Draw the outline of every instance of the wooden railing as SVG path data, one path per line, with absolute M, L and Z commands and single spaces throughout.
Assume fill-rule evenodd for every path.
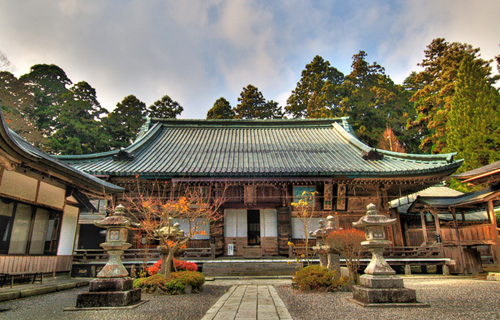
M 143 261 L 156 261 L 160 259 L 160 253 L 155 249 L 129 249 L 124 251 L 121 257 L 122 261 L 134 261 L 138 262 Z M 107 261 L 108 256 L 103 249 L 80 249 L 74 251 L 73 261 L 78 262 L 100 262 Z M 205 248 L 187 248 L 180 258 L 209 259 L 215 259 L 216 250 L 215 249 L 215 245 L 211 245 L 211 247 Z
M 54 274 L 58 272 L 69 272 L 71 269 L 72 256 L 14 256 L 0 256 L 0 273 L 12 274 L 17 273 L 50 273 Z
M 438 246 L 413 246 L 411 247 L 408 246 L 404 247 L 389 247 L 385 248 L 384 255 L 385 257 L 396 258 L 404 258 L 412 257 L 410 258 L 427 257 L 437 257 L 441 256 L 442 249 Z M 297 246 L 289 245 L 289 258 L 305 258 L 305 246 Z M 308 254 L 309 258 L 313 258 L 317 257 L 317 252 L 310 247 L 309 246 Z M 371 257 L 371 253 L 367 250 L 363 250 L 360 257 L 367 258 Z

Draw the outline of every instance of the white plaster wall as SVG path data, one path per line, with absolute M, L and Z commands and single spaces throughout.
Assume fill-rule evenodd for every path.
M 65 189 L 60 188 L 41 181 L 37 201 L 38 203 L 43 204 L 62 209 L 64 205 L 65 201 Z
M 299 239 L 304 239 L 305 237 L 304 229 L 304 225 L 301 219 L 299 218 L 292 218 L 292 238 Z M 323 218 L 311 218 L 308 227 L 308 233 L 312 231 L 316 231 L 319 227 L 319 221 L 322 220 L 326 220 Z M 313 237 L 309 236 L 311 237 L 309 238 L 315 238 Z
M 62 221 L 60 237 L 57 255 L 73 255 L 73 247 L 75 242 L 75 238 L 78 219 L 79 211 L 78 207 L 70 206 L 66 206 L 63 213 L 63 217 Z
M 247 237 L 247 210 L 227 209 L 225 212 L 225 226 L 224 224 L 225 237 Z
M 28 200 L 34 202 L 36 198 L 36 194 L 37 190 L 38 180 L 34 178 L 27 176 L 17 172 L 4 170 L 0 187 L 0 193 L 6 194 L 22 199 Z
M 276 209 L 265 209 L 260 211 L 260 221 L 261 233 L 261 237 L 277 237 L 277 216 Z

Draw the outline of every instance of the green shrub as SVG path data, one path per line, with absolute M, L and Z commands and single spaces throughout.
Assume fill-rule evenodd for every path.
M 194 288 L 201 288 L 205 281 L 205 278 L 203 274 L 199 272 L 193 271 L 181 271 L 176 273 L 172 273 L 169 278 L 172 279 L 177 279 L 186 285 L 190 285 Z
M 133 287 L 136 288 L 141 288 L 146 293 L 154 293 L 158 287 L 162 290 L 167 280 L 165 276 L 161 274 L 155 274 L 155 275 L 145 278 L 139 278 L 134 280 Z
M 312 290 L 335 291 L 339 291 L 344 284 L 348 283 L 342 278 L 335 280 L 334 278 L 336 274 L 336 271 L 332 271 L 325 267 L 320 266 L 316 265 L 311 265 L 313 266 L 308 266 L 296 272 L 296 273 L 292 280 L 292 287 L 299 290 Z
M 202 290 L 202 287 L 205 281 L 205 277 L 202 273 L 194 271 L 183 271 L 170 273 L 168 278 L 160 274 L 156 274 L 146 278 L 139 278 L 134 281 L 134 288 L 141 288 L 146 293 L 156 293 L 158 288 L 164 293 L 173 295 L 178 294 L 182 294 L 186 292 L 186 286 L 191 284 L 192 292 L 197 292 Z
M 185 292 L 185 283 L 184 283 L 178 279 L 173 279 L 165 284 L 164 288 L 166 294 L 174 295 L 179 294 L 184 294 Z
M 135 279 L 134 279 L 133 283 L 133 287 L 136 288 L 142 287 L 141 286 L 142 282 L 147 278 L 137 278 Z

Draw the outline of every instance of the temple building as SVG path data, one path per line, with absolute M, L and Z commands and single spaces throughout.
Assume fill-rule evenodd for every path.
M 316 192 L 310 204 L 316 215 L 307 232 L 317 229 L 319 219 L 334 215 L 337 226 L 346 228 L 365 214 L 367 205 L 373 202 L 381 212 L 390 215 L 389 201 L 419 191 L 442 181 L 458 169 L 463 160 L 454 160 L 454 154 L 426 155 L 398 153 L 371 148 L 356 138 L 346 118 L 332 119 L 232 120 L 148 119 L 137 138 L 128 148 L 97 154 L 56 157 L 78 169 L 126 189 L 125 196 L 132 196 L 143 190 L 152 190 L 152 185 L 162 185 L 162 193 L 174 198 L 176 187 L 182 184 L 198 188 L 213 197 L 223 194 L 226 200 L 220 209 L 224 217 L 222 221 L 210 224 L 206 234 L 190 242 L 190 246 L 209 247 L 211 242 L 216 244 L 218 255 L 244 256 L 245 250 L 258 248 L 261 256 L 288 255 L 288 242 L 300 243 L 305 234 L 292 203 L 305 192 Z M 397 245 L 403 245 L 401 225 L 397 224 L 389 233 L 389 238 Z M 140 249 L 144 242 L 137 236 L 133 246 Z
M 59 161 L 33 146 L 8 128 L 0 111 L 0 273 L 5 281 L 5 276 L 21 277 L 27 274 L 38 274 L 67 272 L 71 270 L 78 218 L 80 210 L 93 210 L 89 199 L 110 198 L 112 193 L 123 192 L 122 188 L 80 171 L 65 163 Z
M 406 246 L 417 246 L 436 245 L 441 250 L 441 255 L 453 259 L 454 263 L 450 268 L 451 273 L 469 273 L 474 274 L 483 272 L 483 262 L 498 264 L 500 260 L 500 242 L 495 210 L 500 210 L 500 161 L 470 171 L 452 176 L 466 184 L 485 186 L 481 189 L 464 194 L 443 186 L 435 186 L 414 194 L 391 202 L 393 213 L 399 216 L 403 230 L 403 236 L 402 243 Z

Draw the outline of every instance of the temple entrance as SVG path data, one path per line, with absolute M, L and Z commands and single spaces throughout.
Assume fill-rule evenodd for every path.
M 278 245 L 277 216 L 276 209 L 253 209 L 249 210 L 243 209 L 226 209 L 224 219 L 225 255 L 245 256 L 245 247 L 250 249 L 247 251 L 257 252 L 261 255 L 278 255 Z
M 261 215 L 260 210 L 247 210 L 248 235 L 248 246 L 259 246 L 261 245 L 260 218 Z

